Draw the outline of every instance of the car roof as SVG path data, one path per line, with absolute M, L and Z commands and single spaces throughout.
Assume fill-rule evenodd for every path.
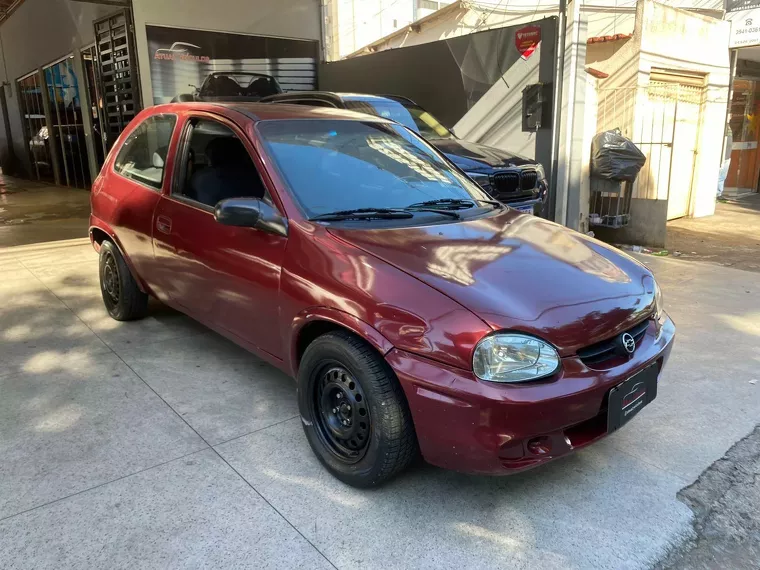
M 348 110 L 320 107 L 313 107 L 301 105 L 277 104 L 254 102 L 184 102 L 158 105 L 150 108 L 150 114 L 171 113 L 180 110 L 191 110 L 213 112 L 223 108 L 235 111 L 245 115 L 255 122 L 271 120 L 304 119 L 323 119 L 356 120 L 364 122 L 393 122 L 386 119 Z

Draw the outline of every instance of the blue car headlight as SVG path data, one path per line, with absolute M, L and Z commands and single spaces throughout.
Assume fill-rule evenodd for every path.
M 465 171 L 466 175 L 480 186 L 485 189 L 490 188 L 490 178 L 489 174 L 480 173 L 476 172 Z

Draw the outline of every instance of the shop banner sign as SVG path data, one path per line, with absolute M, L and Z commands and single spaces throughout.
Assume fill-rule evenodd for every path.
M 147 25 L 146 32 L 150 57 L 150 72 L 154 104 L 182 101 L 255 101 L 265 96 L 284 91 L 316 89 L 319 46 L 318 41 L 278 38 Z
M 760 0 L 727 0 L 725 19 L 731 22 L 732 27 L 729 44 L 729 48 L 736 48 L 760 45 Z
M 517 30 L 515 34 L 515 43 L 518 51 L 523 59 L 528 59 L 536 50 L 541 40 L 541 28 L 538 26 L 527 26 Z

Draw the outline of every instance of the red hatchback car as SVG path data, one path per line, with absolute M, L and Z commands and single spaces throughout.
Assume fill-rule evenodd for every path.
M 103 303 L 113 319 L 128 320 L 145 316 L 150 295 L 198 320 L 295 377 L 303 427 L 313 451 L 329 471 L 349 485 L 376 486 L 406 468 L 419 454 L 437 466 L 475 473 L 502 474 L 533 467 L 585 446 L 619 428 L 655 397 L 659 375 L 672 348 L 675 328 L 662 306 L 661 296 L 653 275 L 637 261 L 593 239 L 537 217 L 521 214 L 489 199 L 483 191 L 422 138 L 395 122 L 345 111 L 284 105 L 188 103 L 158 106 L 144 111 L 123 132 L 92 188 L 91 240 L 99 255 Z

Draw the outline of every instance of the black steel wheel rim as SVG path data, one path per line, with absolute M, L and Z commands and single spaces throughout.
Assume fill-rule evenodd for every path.
M 117 263 L 115 258 L 112 253 L 108 252 L 104 255 L 104 260 L 101 280 L 102 286 L 107 302 L 114 306 L 118 304 L 120 297 L 120 283 Z
M 345 463 L 353 464 L 361 460 L 367 451 L 371 433 L 371 420 L 366 397 L 360 383 L 344 367 L 337 363 L 332 363 L 325 366 L 316 374 L 311 402 L 315 427 L 321 441 L 334 456 Z

